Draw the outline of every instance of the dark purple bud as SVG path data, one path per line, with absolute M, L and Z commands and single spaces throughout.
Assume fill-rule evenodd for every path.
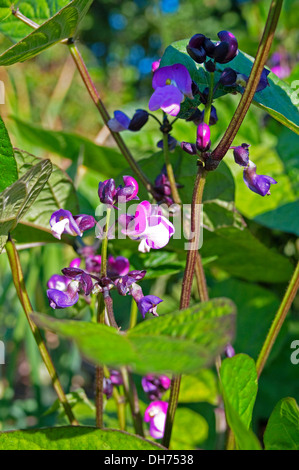
M 216 68 L 216 67 L 215 63 L 211 60 L 208 61 L 204 63 L 206 64 L 204 64 L 207 71 L 211 73 L 215 72 Z
M 169 134 L 168 135 L 168 147 L 169 151 L 173 151 L 176 147 L 177 143 L 177 140 Z M 161 140 L 157 143 L 157 147 L 161 149 L 163 149 L 163 140 Z
M 137 304 L 139 310 L 143 317 L 144 319 L 147 312 L 151 313 L 155 316 L 158 316 L 157 311 L 157 305 L 163 301 L 163 300 L 156 296 L 152 295 L 148 295 L 143 297 L 139 300 Z
M 186 152 L 191 155 L 195 155 L 197 154 L 197 150 L 196 145 L 188 142 L 181 142 L 181 148 Z
M 188 53 L 196 63 L 203 63 L 206 59 L 206 52 L 203 46 L 205 40 L 205 36 L 201 34 L 197 34 L 193 36 L 192 36 L 186 48 Z
M 74 218 L 80 230 L 83 232 L 92 228 L 95 226 L 96 223 L 95 218 L 89 215 L 81 214 L 80 215 L 74 216 Z
M 248 188 L 254 192 L 262 196 L 270 195 L 270 188 L 271 184 L 277 184 L 277 182 L 271 177 L 264 175 L 256 175 L 256 166 L 253 162 L 249 161 L 249 166 L 244 169 L 243 176 L 244 181 Z
M 258 86 L 257 87 L 256 92 L 262 91 L 264 89 L 268 86 L 270 86 L 267 78 L 270 72 L 270 71 L 265 68 L 264 68 L 261 75 Z
M 245 143 L 244 143 L 240 146 L 234 147 L 233 153 L 234 157 L 236 163 L 242 166 L 248 166 L 249 162 L 249 149 L 250 145 Z
M 209 126 L 205 123 L 200 123 L 197 129 L 197 135 L 196 146 L 200 151 L 204 151 L 208 149 L 210 146 L 210 130 Z
M 224 69 L 220 77 L 219 81 L 222 85 L 227 86 L 232 86 L 236 85 L 237 75 L 237 74 L 233 69 L 228 67 Z
M 103 392 L 106 396 L 107 399 L 111 398 L 111 397 L 113 393 L 113 385 L 111 380 L 105 377 L 104 376 L 103 383 Z
M 149 116 L 148 112 L 146 110 L 138 109 L 137 109 L 128 127 L 129 130 L 134 131 L 138 131 L 147 123 Z
M 238 43 L 236 38 L 231 32 L 227 31 L 222 31 L 218 33 L 219 42 L 215 44 L 207 38 L 204 42 L 204 45 L 203 45 L 207 55 L 212 58 L 219 63 L 226 63 L 232 60 L 238 53 Z
M 101 202 L 108 205 L 113 205 L 113 203 L 115 195 L 115 183 L 113 179 L 111 179 L 113 178 L 109 179 L 99 183 L 98 194 Z
M 49 300 L 50 307 L 54 309 L 61 309 L 66 308 L 72 306 L 77 302 L 79 298 L 78 292 L 79 286 L 79 282 L 73 281 L 68 284 L 67 289 L 63 291 L 56 289 L 47 289 L 47 296 Z
M 203 111 L 197 110 L 199 112 L 194 113 L 194 115 L 188 120 L 193 120 L 194 124 L 198 125 L 204 122 L 204 109 Z M 212 105 L 211 108 L 209 124 L 209 126 L 215 125 L 217 123 L 218 119 L 216 108 Z
M 215 49 L 216 45 L 208 38 L 205 38 L 203 45 L 204 48 L 206 52 L 206 55 L 213 58 L 213 56 Z

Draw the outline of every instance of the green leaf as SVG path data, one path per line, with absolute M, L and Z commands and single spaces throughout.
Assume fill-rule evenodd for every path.
M 256 93 L 254 97 L 253 104 L 261 108 L 284 125 L 299 134 L 299 114 L 297 105 L 296 94 L 292 88 L 274 74 L 270 72 L 268 79 L 270 86 L 260 92 Z M 161 61 L 161 66 L 170 65 L 177 63 L 181 63 L 187 67 L 193 80 L 198 84 L 201 91 L 208 85 L 208 74 L 205 70 L 203 64 L 196 64 L 187 53 L 185 49 L 190 39 L 177 41 L 166 49 Z M 233 69 L 249 76 L 252 66 L 254 58 L 240 51 L 239 54 L 228 65 Z M 216 94 L 216 98 L 228 92 L 222 87 L 221 91 Z M 194 110 L 194 105 L 190 99 L 189 105 L 190 113 Z M 225 65 L 217 64 L 217 69 L 222 70 L 227 66 Z M 219 80 L 220 72 L 216 72 L 215 77 L 216 82 Z M 184 114 L 188 111 L 183 108 Z
M 262 214 L 256 217 L 255 221 L 269 228 L 295 234 L 295 235 L 299 236 L 299 221 L 298 217 L 299 209 L 299 201 L 294 201 L 296 202 L 291 202 L 271 211 Z
M 269 419 L 264 435 L 264 440 L 265 450 L 299 450 L 299 408 L 295 399 L 288 397 L 279 401 L 275 407 Z
M 231 278 L 216 283 L 211 287 L 210 294 L 211 298 L 225 296 L 231 299 L 235 304 L 238 310 L 236 329 L 238 333 L 233 345 L 236 352 L 243 352 L 249 355 L 256 360 L 272 323 L 274 315 L 278 308 L 280 303 L 279 297 L 272 291 L 258 285 Z
M 208 424 L 206 420 L 199 414 L 191 409 L 179 407 L 176 412 L 174 422 L 171 441 L 171 450 L 194 450 L 198 448 L 200 444 L 206 440 L 208 436 Z
M 15 182 L 18 178 L 17 167 L 11 142 L 3 120 L 2 120 L 0 116 L 0 192 L 8 186 Z
M 5 66 L 11 65 L 18 62 L 23 62 L 34 57 L 41 52 L 62 40 L 73 37 L 76 32 L 78 27 L 88 10 L 93 0 L 73 0 L 68 5 L 63 8 L 51 18 L 30 34 L 9 49 L 0 56 L 0 65 Z
M 7 239 L 8 233 L 15 228 L 18 223 L 24 216 L 36 199 L 51 175 L 52 167 L 50 160 L 42 160 L 30 169 L 17 181 L 3 191 L 0 195 L 0 250 L 2 249 Z
M 212 233 L 205 231 L 203 238 L 203 244 L 201 251 L 203 257 L 217 256 L 216 260 L 211 262 L 210 266 L 216 266 L 236 277 L 250 281 L 273 282 L 285 282 L 289 280 L 293 271 L 293 267 L 289 260 L 278 253 L 264 245 L 256 238 L 251 233 L 248 229 L 240 230 L 234 227 L 221 228 Z
M 61 156 L 64 158 L 68 158 L 74 162 L 82 160 L 82 165 L 96 171 L 104 177 L 110 178 L 114 178 L 127 166 L 124 157 L 115 149 L 96 145 L 95 143 L 86 138 L 76 134 L 60 131 L 53 131 L 42 128 L 20 120 L 16 117 L 13 118 L 22 137 L 26 138 L 31 145 L 34 141 L 35 146 Z
M 259 449 L 260 445 L 256 437 L 250 429 L 253 407 L 255 402 L 257 391 L 257 374 L 254 360 L 245 354 L 239 354 L 231 358 L 226 359 L 221 363 L 220 374 L 221 385 L 224 402 L 227 421 L 234 434 L 237 445 L 240 450 L 252 450 Z
M 185 375 L 182 377 L 180 389 L 179 399 L 179 403 L 192 403 L 205 402 L 209 403 L 213 405 L 217 405 L 218 401 L 218 391 L 216 379 L 215 375 L 212 370 L 208 369 L 203 369 L 195 375 Z
M 152 450 L 150 451 L 162 449 L 160 445 L 137 436 L 125 432 L 107 429 L 101 430 L 93 427 L 77 426 L 72 427 L 71 426 L 60 427 L 28 430 L 22 431 L 2 432 L 0 435 L 0 449 L 3 450 Z
M 11 6 L 18 7 L 23 15 L 38 24 L 41 24 L 55 15 L 58 11 L 69 3 L 69 0 L 19 0 L 17 3 L 10 0 L 0 0 L 0 32 L 9 38 L 13 43 L 17 42 L 32 32 L 32 28 L 21 21 L 12 14 Z
M 214 300 L 180 311 L 158 317 L 154 317 L 141 323 L 127 333 L 119 333 L 114 329 L 105 325 L 82 322 L 58 320 L 37 314 L 33 315 L 35 321 L 42 327 L 47 328 L 57 333 L 74 340 L 83 354 L 92 361 L 98 364 L 104 364 L 110 367 L 130 366 L 136 372 L 140 374 L 153 373 L 182 373 L 194 372 L 213 363 L 216 356 L 222 352 L 227 343 L 232 340 L 234 328 L 234 306 L 228 299 L 215 299 Z
M 227 358 L 222 362 L 220 370 L 221 383 L 225 394 L 231 405 L 239 415 L 240 419 L 248 430 L 251 424 L 253 408 L 257 393 L 257 375 L 255 361 L 245 354 L 237 354 L 231 358 Z
M 52 213 L 61 208 L 68 209 L 75 215 L 78 211 L 78 202 L 75 190 L 72 182 L 66 173 L 60 169 L 55 165 L 53 165 L 53 170 L 50 177 L 45 184 L 41 192 L 35 201 L 21 221 L 19 226 L 13 231 L 13 236 L 18 243 L 22 243 L 51 242 L 55 241 L 50 229 L 49 222 Z M 15 156 L 17 163 L 20 177 L 33 166 L 40 162 L 40 159 L 26 152 L 15 149 Z

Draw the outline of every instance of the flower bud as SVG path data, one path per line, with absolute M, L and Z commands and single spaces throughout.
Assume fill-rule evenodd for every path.
M 237 78 L 237 74 L 233 69 L 228 67 L 224 69 L 220 77 L 219 81 L 222 85 L 227 86 L 234 86 L 236 83 Z
M 128 127 L 129 130 L 134 131 L 138 131 L 145 125 L 148 120 L 149 116 L 148 112 L 146 110 L 138 109 L 137 109 Z
M 264 175 L 256 175 L 256 166 L 253 162 L 249 161 L 249 165 L 244 169 L 243 176 L 244 181 L 250 190 L 262 196 L 270 195 L 270 188 L 271 184 L 277 184 L 277 182 L 271 177 Z
M 186 152 L 191 155 L 196 155 L 197 153 L 196 145 L 188 142 L 181 142 L 181 148 Z
M 209 126 L 205 123 L 200 123 L 197 129 L 197 135 L 196 146 L 200 151 L 204 151 L 208 149 L 210 146 L 210 130 Z
M 194 34 L 196 35 L 192 36 L 186 48 L 188 53 L 196 63 L 203 63 L 206 59 L 206 52 L 203 46 L 205 40 L 205 36 L 202 34 Z
M 116 191 L 115 190 L 115 183 L 113 179 L 111 179 L 113 178 L 109 179 L 99 183 L 98 192 L 99 197 L 101 202 L 108 205 L 113 205 L 113 203 Z
M 248 150 L 250 145 L 245 143 L 244 143 L 239 146 L 235 147 L 233 151 L 234 158 L 236 163 L 242 166 L 248 166 L 249 162 L 249 150 Z
M 206 62 L 205 63 L 205 67 L 207 71 L 211 73 L 215 72 L 216 68 L 216 67 L 215 63 L 211 60 L 210 60 Z

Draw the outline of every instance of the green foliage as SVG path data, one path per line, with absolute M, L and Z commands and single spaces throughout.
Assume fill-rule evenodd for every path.
M 152 451 L 162 449 L 159 445 L 149 441 L 128 433 L 114 430 L 101 430 L 91 427 L 84 427 L 77 426 L 73 427 L 65 427 L 47 428 L 39 430 L 34 430 L 18 431 L 0 434 L 0 449 L 5 450 L 150 450 Z
M 250 429 L 253 407 L 255 402 L 257 391 L 257 376 L 255 362 L 248 356 L 243 354 L 239 354 L 231 358 L 226 359 L 222 362 L 220 370 L 220 375 L 222 391 L 224 402 L 227 421 L 229 426 L 233 432 L 237 445 L 240 450 L 257 450 L 261 448 L 258 440 Z
M 18 176 L 17 171 L 17 166 L 15 161 L 13 149 L 5 125 L 3 121 L 0 116 L 0 192 L 8 186 L 17 180 Z
M 284 398 L 278 402 L 270 417 L 264 434 L 264 440 L 265 450 L 299 450 L 299 409 L 296 400 L 293 398 Z
M 34 313 L 34 320 L 41 326 L 74 340 L 83 354 L 91 360 L 98 364 L 104 364 L 110 367 L 130 366 L 136 372 L 141 374 L 152 373 L 172 373 L 193 372 L 212 364 L 216 356 L 221 353 L 228 342 L 232 340 L 234 329 L 234 305 L 226 299 L 214 299 L 204 304 L 200 304 L 185 310 L 175 312 L 143 322 L 125 334 L 105 325 L 63 320 L 61 321 Z
M 63 39 L 72 38 L 76 32 L 80 23 L 86 14 L 93 0 L 72 0 L 68 5 L 63 8 L 51 18 L 34 31 L 9 49 L 0 56 L 0 65 L 5 66 L 11 65 L 19 62 L 23 62 L 34 57 L 41 52 L 55 44 Z

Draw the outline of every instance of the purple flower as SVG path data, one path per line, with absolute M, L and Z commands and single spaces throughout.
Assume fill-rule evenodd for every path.
M 128 274 L 129 272 L 129 260 L 123 256 L 119 256 L 115 258 L 109 254 L 108 259 L 107 267 L 108 275 L 109 277 L 124 276 Z
M 113 386 L 112 381 L 108 378 L 104 377 L 103 382 L 103 393 L 105 394 L 107 399 L 111 398 L 111 397 L 113 394 Z
M 156 375 L 149 374 L 145 376 L 144 376 L 141 381 L 143 389 L 148 396 L 150 400 L 159 400 L 165 391 L 169 389 L 171 382 L 171 380 L 165 375 L 156 376 Z
M 101 269 L 101 255 L 94 255 L 86 257 L 85 262 L 86 270 L 91 273 L 100 273 Z
M 114 117 L 108 121 L 108 127 L 114 132 L 121 132 L 125 130 L 138 131 L 145 125 L 148 120 L 148 112 L 145 110 L 137 109 L 131 120 L 126 114 L 119 110 L 114 111 Z
M 231 32 L 227 31 L 220 31 L 217 35 L 221 42 L 214 43 L 207 38 L 204 41 L 203 46 L 205 50 L 207 55 L 215 60 L 216 62 L 224 64 L 234 59 L 238 53 L 238 43 L 236 38 Z
M 249 149 L 250 145 L 245 143 L 242 143 L 241 146 L 233 147 L 231 147 L 233 150 L 234 159 L 236 163 L 242 166 L 248 166 L 249 162 Z
M 225 348 L 224 352 L 227 358 L 231 358 L 235 355 L 235 351 L 231 344 L 227 344 L 227 346 Z
M 93 288 L 93 284 L 92 279 L 88 273 L 87 273 L 83 270 L 79 268 L 71 267 L 66 268 L 62 269 L 63 274 L 69 278 L 77 281 L 80 289 L 82 290 L 85 295 L 89 295 L 91 292 Z
M 186 95 L 191 99 L 193 99 L 192 90 L 192 80 L 186 67 L 181 64 L 173 64 L 175 65 L 159 68 L 153 75 L 152 85 L 155 90 L 149 101 L 149 108 L 151 111 L 155 111 L 161 108 L 164 112 L 176 117 L 180 110 L 180 105 Z
M 196 35 L 192 36 L 186 48 L 188 53 L 196 63 L 201 63 L 205 62 L 206 58 L 206 52 L 203 46 L 206 38 L 203 34 L 194 34 Z
M 137 206 L 134 218 L 125 226 L 127 227 L 121 231 L 134 240 L 140 240 L 138 250 L 142 252 L 149 252 L 151 248 L 156 249 L 160 249 L 167 245 L 175 230 L 173 224 L 164 216 L 162 214 L 161 210 L 155 205 L 151 205 L 148 201 L 144 201 Z M 124 218 L 120 218 L 119 222 L 123 225 Z
M 196 155 L 197 153 L 197 151 L 196 144 L 191 143 L 187 142 L 181 142 L 181 148 L 187 153 L 191 155 Z
M 123 381 L 122 377 L 121 372 L 117 370 L 110 370 L 110 379 L 113 385 L 119 386 L 123 384 Z
M 137 301 L 135 297 L 136 302 L 143 296 L 142 289 L 138 286 L 135 283 L 141 280 L 142 280 L 146 273 L 145 269 L 141 271 L 137 270 L 132 270 L 134 271 L 131 271 L 127 274 L 123 276 L 118 277 L 114 282 L 115 285 L 120 295 L 125 295 L 129 292 L 133 295 L 136 291 L 136 296 L 138 291 L 138 299 Z M 135 285 L 135 287 L 134 288 L 131 286 Z M 139 293 L 140 291 L 141 293 L 140 295 Z
M 157 311 L 157 305 L 162 302 L 163 302 L 163 300 L 156 296 L 152 295 L 146 295 L 148 296 L 144 296 L 137 302 L 138 309 L 142 315 L 143 318 L 145 318 L 146 313 L 152 313 L 152 315 L 157 316 L 158 316 Z
M 94 227 L 96 223 L 95 219 L 91 216 L 81 214 L 74 217 L 69 210 L 59 209 L 53 213 L 50 219 L 50 224 L 52 233 L 55 238 L 61 239 L 61 235 L 64 233 L 74 236 L 82 236 L 84 231 Z
M 56 309 L 60 309 L 69 307 L 74 305 L 78 301 L 79 297 L 78 293 L 79 287 L 79 281 L 71 281 L 67 286 L 66 290 L 62 291 L 56 288 L 51 288 L 47 290 L 47 295 L 51 308 Z
M 126 114 L 119 110 L 115 110 L 117 111 L 114 111 L 114 118 L 110 119 L 108 122 L 108 127 L 114 132 L 120 132 L 128 129 L 131 121 L 129 117 Z
M 59 274 L 55 274 L 51 276 L 47 283 L 47 287 L 50 289 L 55 289 L 60 291 L 64 291 L 67 287 L 68 285 L 71 281 L 71 279 L 65 276 Z
M 114 179 L 109 179 L 99 183 L 98 192 L 99 197 L 101 202 L 108 205 L 112 206 L 115 208 L 117 207 L 113 204 L 117 203 L 117 199 L 121 199 L 121 202 L 126 202 L 138 199 L 137 195 L 139 189 L 137 181 L 131 176 L 123 176 L 124 186 L 121 185 L 116 188 Z
M 253 162 L 249 161 L 249 166 L 244 169 L 243 176 L 244 181 L 248 188 L 254 192 L 262 196 L 270 195 L 270 188 L 271 184 L 277 184 L 277 182 L 271 177 L 264 175 L 256 175 L 256 166 Z
M 155 439 L 159 439 L 163 438 L 168 407 L 168 403 L 161 401 L 154 401 L 145 409 L 144 421 L 150 423 L 150 435 Z

